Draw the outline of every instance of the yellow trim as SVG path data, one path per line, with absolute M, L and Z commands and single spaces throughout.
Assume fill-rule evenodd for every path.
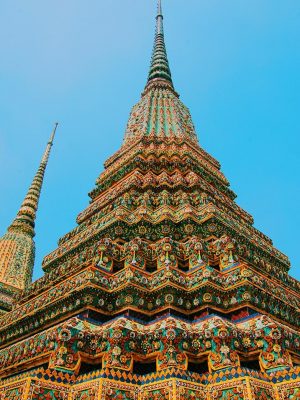
M 284 386 L 288 385 L 294 388 L 300 388 L 300 377 L 295 380 L 281 382 L 277 384 L 273 384 L 272 382 L 267 382 L 251 377 L 241 377 L 232 379 L 227 381 L 213 382 L 206 385 L 196 382 L 194 382 L 179 378 L 175 378 L 163 379 L 159 381 L 149 383 L 142 385 L 123 382 L 114 379 L 100 378 L 76 384 L 66 384 L 58 383 L 43 379 L 38 379 L 34 377 L 30 377 L 18 380 L 0 386 L 0 389 L 16 388 L 21 386 L 25 386 L 22 398 L 27 399 L 32 384 L 40 383 L 46 387 L 51 388 L 52 385 L 67 391 L 68 400 L 72 400 L 74 397 L 74 393 L 78 390 L 83 390 L 95 387 L 96 395 L 95 399 L 99 400 L 103 400 L 103 392 L 104 386 L 107 387 L 117 388 L 121 386 L 130 390 L 138 388 L 139 392 L 138 399 L 142 400 L 144 391 L 148 389 L 155 388 L 155 386 L 168 387 L 170 388 L 169 400 L 178 400 L 177 394 L 181 386 L 176 383 L 183 383 L 185 388 L 193 387 L 206 392 L 207 399 L 211 399 L 210 392 L 212 390 L 220 390 L 221 385 L 227 390 L 237 387 L 237 385 L 242 385 L 244 390 L 247 394 L 247 400 L 253 400 L 251 385 L 253 383 L 273 390 L 275 400 L 281 400 L 279 390 Z
M 27 399 L 31 384 L 31 378 L 28 378 L 26 383 L 26 387 L 24 393 L 24 399 Z

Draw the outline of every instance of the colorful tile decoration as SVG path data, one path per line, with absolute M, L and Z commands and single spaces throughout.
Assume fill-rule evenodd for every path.
M 16 218 L 0 242 L 0 399 L 121 400 L 243 400 L 300 399 L 300 283 L 288 275 L 290 265 L 287 257 L 274 247 L 271 240 L 253 226 L 253 218 L 235 203 L 235 196 L 220 168 L 220 164 L 200 147 L 189 110 L 181 103 L 173 85 L 164 40 L 162 11 L 159 0 L 154 48 L 148 80 L 140 101 L 132 109 L 122 146 L 107 162 L 90 195 L 91 202 L 77 218 L 77 227 L 60 239 L 57 248 L 43 260 L 44 276 L 31 284 L 34 255 L 34 224 L 43 178 L 55 132 L 51 136 L 38 171 Z

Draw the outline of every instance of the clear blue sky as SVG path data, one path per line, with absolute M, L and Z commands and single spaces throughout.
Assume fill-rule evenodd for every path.
M 54 122 L 58 120 L 60 124 L 46 174 L 38 215 L 36 231 L 37 256 L 34 277 L 41 276 L 41 259 L 56 247 L 57 239 L 74 227 L 77 214 L 88 204 L 88 193 L 92 188 L 106 158 L 118 149 L 122 140 L 130 108 L 138 100 L 146 79 L 153 42 L 155 5 L 153 0 L 25 0 L 1 0 L 0 7 L 1 62 L 0 67 L 0 234 L 4 233 L 17 211 L 38 164 Z M 300 279 L 299 205 L 300 201 L 300 121 L 300 0 L 164 0 L 166 43 L 175 86 L 185 104 L 190 108 L 202 146 L 220 161 L 233 190 L 238 194 L 237 202 L 255 217 L 255 226 L 273 239 L 275 246 L 288 255 L 292 262 L 291 274 Z

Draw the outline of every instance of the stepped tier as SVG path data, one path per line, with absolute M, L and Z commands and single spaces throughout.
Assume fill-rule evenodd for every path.
M 74 394 L 69 398 L 92 399 L 101 392 L 108 395 L 105 399 L 115 398 L 126 399 L 141 399 L 140 395 L 146 391 L 154 396 L 149 398 L 169 399 L 169 397 L 156 397 L 155 393 L 174 393 L 189 394 L 188 399 L 220 399 L 225 392 L 226 398 L 245 399 L 234 395 L 244 396 L 244 390 L 250 387 L 253 393 L 268 395 L 265 399 L 271 399 L 271 395 L 288 393 L 297 394 L 299 386 L 294 377 L 300 371 L 292 366 L 293 349 L 300 346 L 299 333 L 275 323 L 267 316 L 255 316 L 232 323 L 216 316 L 205 317 L 191 323 L 178 318 L 165 316 L 149 325 L 127 317 L 121 317 L 100 326 L 85 319 L 75 318 L 12 346 L 0 351 L 1 378 L 6 386 L 0 392 L 7 394 L 9 390 L 18 389 L 17 395 L 22 395 L 22 379 L 18 379 L 18 385 L 9 385 L 9 380 L 5 383 L 5 376 L 10 373 L 13 365 L 25 366 L 35 365 L 37 360 L 49 363 L 49 370 L 41 368 L 24 377 L 30 384 L 31 393 L 37 395 L 34 399 L 44 398 L 38 396 L 47 393 L 47 388 L 52 395 L 57 392 L 57 397 L 44 397 L 64 399 L 64 393 Z M 135 366 L 148 360 L 155 363 L 157 372 L 143 375 L 131 373 Z M 98 372 L 80 375 L 77 380 L 71 380 L 72 373 L 82 371 L 84 361 L 100 366 Z M 258 355 L 261 372 L 250 370 L 244 367 L 250 355 Z M 193 365 L 202 370 L 202 374 L 188 372 L 188 365 Z M 161 392 L 161 388 L 170 387 L 168 381 L 173 377 L 175 386 L 171 385 L 172 392 Z M 46 384 L 49 378 L 68 384 Z M 226 384 L 221 377 L 231 380 L 231 385 Z M 283 375 L 278 368 L 290 370 Z M 55 375 L 55 368 L 65 372 Z M 76 397 L 84 392 L 87 397 Z M 281 382 L 284 375 L 286 381 L 283 386 Z M 148 372 L 152 368 L 152 364 L 148 364 Z M 277 370 L 271 375 L 267 372 Z M 191 396 L 197 392 L 199 397 Z M 101 387 L 97 384 L 101 378 Z M 119 393 L 123 397 L 114 397 Z M 69 386 L 70 380 L 73 385 Z
M 231 320 L 237 319 L 242 315 L 251 315 L 255 313 L 269 314 L 277 321 L 299 329 L 299 316 L 300 300 L 299 291 L 277 283 L 271 275 L 259 273 L 244 262 L 240 261 L 236 253 L 234 243 L 225 237 L 221 239 L 206 243 L 196 237 L 185 243 L 175 242 L 168 237 L 152 245 L 140 239 L 125 245 L 121 245 L 108 239 L 103 239 L 93 265 L 80 270 L 60 271 L 61 276 L 56 276 L 56 286 L 54 279 L 37 281 L 15 309 L 0 320 L 0 343 L 13 341 L 22 336 L 87 309 L 96 311 L 95 317 L 101 321 L 112 315 L 129 312 L 145 320 L 151 320 L 169 310 L 192 320 L 202 315 L 217 313 Z M 150 273 L 146 270 L 147 265 L 155 271 Z
M 272 269 L 275 275 L 288 280 L 286 273 L 289 268 L 289 262 L 286 256 L 273 247 L 271 240 L 253 227 L 253 218 L 238 206 L 228 194 L 227 180 L 212 162 L 201 163 L 204 158 L 199 146 L 190 147 L 175 138 L 169 140 L 160 139 L 158 144 L 147 138 L 122 153 L 115 159 L 110 161 L 107 168 L 97 181 L 97 194 L 91 204 L 77 219 L 79 226 L 59 240 L 59 248 L 44 258 L 43 267 L 46 273 L 62 263 L 77 265 L 76 259 L 87 261 L 85 253 L 95 253 L 95 243 L 105 236 L 124 241 L 139 237 L 152 241 L 170 234 L 177 240 L 182 239 L 186 236 L 200 235 L 204 237 L 228 235 L 234 237 L 240 246 L 246 246 L 250 250 L 243 255 L 251 262 L 263 268 Z M 81 254 L 83 247 L 85 254 Z M 218 172 L 220 177 L 216 178 Z M 219 189 L 217 182 L 221 185 Z
M 147 84 L 139 102 L 132 108 L 121 148 L 107 161 L 90 194 L 90 203 L 77 217 L 77 226 L 59 240 L 57 248 L 43 259 L 44 276 L 14 293 L 15 299 L 12 310 L 0 316 L 0 399 L 65 400 L 223 400 L 282 400 L 300 399 L 300 283 L 288 275 L 290 264 L 288 258 L 273 246 L 272 241 L 253 226 L 253 218 L 235 202 L 236 195 L 230 188 L 218 162 L 200 147 L 190 113 L 174 89 L 164 43 L 163 18 L 159 0 L 155 42 Z M 0 300 L 5 304 L 7 293 L 3 284 Z
M 275 369 L 279 367 L 292 367 L 292 357 L 300 347 L 300 337 L 299 332 L 287 328 L 265 316 L 256 315 L 249 318 L 245 318 L 233 323 L 217 316 L 210 316 L 202 318 L 191 323 L 176 317 L 163 317 L 154 322 L 145 324 L 134 319 L 122 317 L 100 325 L 88 321 L 75 318 L 48 330 L 0 351 L 1 378 L 7 373 L 13 364 L 30 364 L 38 357 L 45 357 L 51 369 L 58 367 L 66 372 L 72 373 L 79 370 L 81 359 L 89 359 L 102 365 L 102 369 L 109 368 L 116 368 L 126 371 L 132 371 L 133 361 L 156 360 L 156 368 L 158 372 L 170 368 L 175 368 L 187 370 L 188 362 L 207 360 L 208 373 L 226 368 L 239 367 L 242 359 L 246 359 L 250 355 L 258 354 L 260 364 L 263 372 Z M 280 338 L 285 337 L 283 346 Z M 65 346 L 64 352 L 60 349 Z

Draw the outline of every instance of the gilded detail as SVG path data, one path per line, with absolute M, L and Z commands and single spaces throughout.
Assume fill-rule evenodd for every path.
M 235 203 L 235 193 L 231 190 L 218 162 L 200 147 L 189 110 L 184 106 L 174 88 L 165 47 L 162 8 L 159 0 L 154 48 L 147 83 L 140 100 L 131 111 L 122 146 L 107 162 L 90 195 L 90 204 L 77 217 L 77 226 L 59 239 L 58 247 L 43 259 L 44 276 L 32 283 L 31 278 L 34 259 L 34 224 L 40 191 L 53 137 L 48 144 L 42 163 L 16 218 L 0 241 L 0 379 L 0 399 L 121 400 L 287 400 L 300 398 L 300 283 L 288 275 L 290 265 L 287 257 L 274 247 L 271 240 L 253 226 L 253 217 Z

